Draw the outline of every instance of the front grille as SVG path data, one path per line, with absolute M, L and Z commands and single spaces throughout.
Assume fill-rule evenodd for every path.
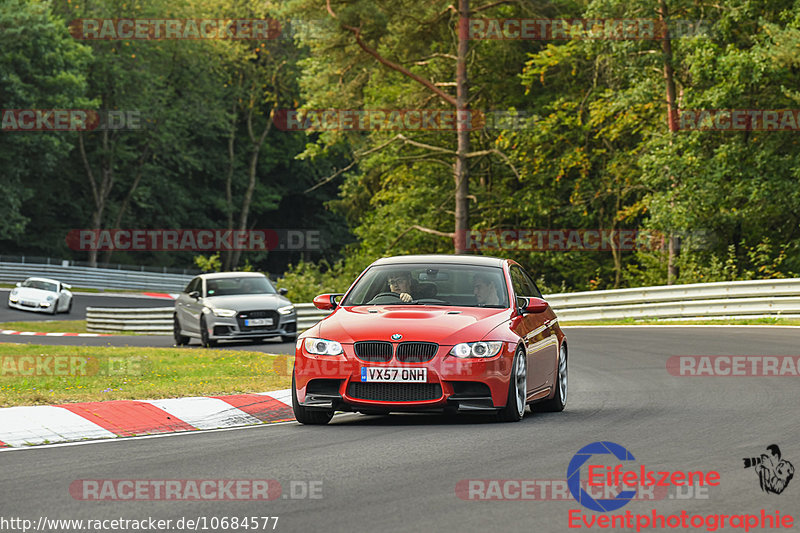
M 425 342 L 403 342 L 398 345 L 396 355 L 396 359 L 401 362 L 414 363 L 419 363 L 431 360 L 436 354 L 439 348 L 438 344 Z
M 250 332 L 270 330 L 274 330 L 278 328 L 279 316 L 276 310 L 256 310 L 254 311 L 250 311 L 240 312 L 237 316 L 237 322 L 241 331 L 246 332 Z M 255 319 L 258 318 L 272 318 L 272 325 L 262 326 L 245 326 L 245 319 Z
M 387 362 L 391 360 L 393 351 L 392 343 L 381 341 L 360 341 L 354 343 L 354 350 L 357 357 L 362 360 L 372 362 Z
M 357 382 L 348 384 L 347 395 L 355 399 L 378 401 L 386 401 L 403 402 L 435 400 L 441 398 L 442 394 L 441 384 L 435 383 L 360 383 Z

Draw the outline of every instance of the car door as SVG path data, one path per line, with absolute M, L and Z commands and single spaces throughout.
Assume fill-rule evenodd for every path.
M 193 298 L 188 295 L 195 291 L 201 293 L 202 287 L 202 279 L 196 276 L 187 286 L 179 296 L 176 301 L 176 312 L 182 328 L 184 332 L 191 333 L 199 335 L 199 315 L 197 311 L 198 299 Z
M 534 394 L 551 386 L 554 378 L 553 373 L 558 350 L 558 341 L 553 327 L 555 316 L 551 309 L 541 313 L 527 313 L 522 317 L 518 326 L 518 334 L 522 337 L 527 356 L 528 372 L 528 394 Z M 511 265 L 510 272 L 515 298 L 524 297 L 532 297 L 541 298 L 542 296 L 532 279 L 517 265 Z

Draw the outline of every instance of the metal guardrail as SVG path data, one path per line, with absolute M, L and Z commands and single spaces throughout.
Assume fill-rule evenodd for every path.
M 87 322 L 87 330 L 93 332 L 123 332 L 168 335 L 172 335 L 174 307 L 142 308 L 108 308 L 88 307 L 86 316 Z M 303 331 L 311 327 L 330 313 L 319 310 L 310 303 L 294 304 L 297 311 L 298 331 Z
M 93 332 L 119 332 L 140 333 L 164 335 L 171 335 L 173 331 L 173 319 L 174 307 L 142 308 L 108 308 L 88 307 L 86 316 L 87 322 L 87 330 Z
M 646 318 L 667 319 L 718 318 L 800 317 L 800 279 L 783 279 L 666 286 L 587 292 L 554 294 L 545 297 L 563 322 L 623 319 L 628 318 L 642 319 Z M 89 307 L 87 311 L 87 329 L 98 332 L 121 331 L 144 333 L 171 334 L 173 308 L 117 309 Z M 312 303 L 296 303 L 298 331 L 305 331 L 331 313 L 317 309 Z
M 573 293 L 563 293 L 546 296 L 547 300 L 557 313 L 561 321 L 585 321 L 633 318 L 638 319 L 652 318 L 659 319 L 724 318 L 794 317 L 800 314 L 800 279 L 760 280 L 649 287 Z
M 53 264 L 15 263 L 0 262 L 0 283 L 16 283 L 33 276 L 52 278 L 77 287 L 104 289 L 112 289 L 146 290 L 162 292 L 180 292 L 194 276 L 188 275 L 163 273 L 86 267 L 78 266 L 65 266 Z

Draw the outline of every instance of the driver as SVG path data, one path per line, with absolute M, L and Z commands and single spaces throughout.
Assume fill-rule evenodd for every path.
M 409 271 L 396 271 L 389 274 L 387 281 L 391 292 L 399 294 L 400 299 L 404 302 L 409 302 L 418 298 L 418 288 L 413 280 Z

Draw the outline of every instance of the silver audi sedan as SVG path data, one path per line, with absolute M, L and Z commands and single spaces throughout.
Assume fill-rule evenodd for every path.
M 297 314 L 291 301 L 284 297 L 287 291 L 283 289 L 277 291 L 267 277 L 261 273 L 241 272 L 224 272 L 198 275 L 190 282 L 176 300 L 174 316 L 174 337 L 176 345 L 187 345 L 191 338 L 198 338 L 204 347 L 214 346 L 220 340 L 239 340 L 248 339 L 256 343 L 268 338 L 280 337 L 283 342 L 294 342 L 297 337 Z

